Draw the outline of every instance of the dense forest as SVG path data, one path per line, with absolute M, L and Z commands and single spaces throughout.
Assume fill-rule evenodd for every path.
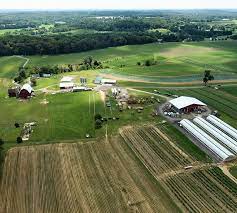
M 57 12 L 16 12 L 0 13 L 0 56 L 11 55 L 59 54 L 64 53 L 79 52 L 102 48 L 132 44 L 142 44 L 154 42 L 201 41 L 205 39 L 218 40 L 236 39 L 236 35 L 237 27 L 234 21 L 237 16 L 237 11 L 205 11 L 109 11 L 79 11 Z M 1 29 L 5 32 L 1 36 Z M 224 25 L 223 20 L 228 20 Z

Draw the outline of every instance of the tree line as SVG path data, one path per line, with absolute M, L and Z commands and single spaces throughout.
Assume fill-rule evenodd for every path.
M 103 34 L 99 33 L 97 34 L 69 35 L 59 35 L 41 36 L 19 35 L 12 35 L 4 36 L 0 38 L 0 56 L 15 55 L 46 55 L 44 54 L 50 55 L 64 53 L 70 53 L 79 52 L 110 47 L 120 46 L 123 45 L 142 44 L 156 42 L 159 36 L 154 33 L 113 33 Z

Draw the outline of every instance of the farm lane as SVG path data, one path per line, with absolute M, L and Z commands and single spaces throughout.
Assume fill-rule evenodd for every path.
M 149 92 L 145 91 L 132 88 L 125 88 L 128 90 L 132 91 L 139 92 L 147 94 L 161 97 L 167 100 L 168 100 L 171 99 L 166 96 L 159 94 Z

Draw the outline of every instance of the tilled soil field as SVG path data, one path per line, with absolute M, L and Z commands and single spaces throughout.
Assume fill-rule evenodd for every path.
M 237 185 L 229 178 L 223 174 L 216 164 L 205 164 L 200 162 L 196 162 L 191 158 L 176 147 L 172 141 L 158 129 L 152 126 L 138 127 L 140 128 L 128 127 L 122 129 L 120 133 L 126 143 L 132 150 L 157 181 L 163 186 L 176 203 L 183 211 L 192 212 L 237 212 Z M 188 165 L 192 165 L 193 169 L 187 170 L 184 167 Z
M 106 212 L 175 212 L 180 210 L 178 208 L 162 187 L 149 173 L 139 161 L 126 144 L 122 142 L 118 137 L 108 142 L 101 141 L 82 144 L 66 144 L 35 146 L 16 148 L 9 151 L 6 157 L 1 185 L 1 195 L 2 201 L 0 207 L 0 213 L 37 213 L 44 212 L 51 213 Z

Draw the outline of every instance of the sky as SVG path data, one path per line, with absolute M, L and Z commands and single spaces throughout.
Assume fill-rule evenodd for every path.
M 59 10 L 66 9 L 208 9 L 237 9 L 237 0 L 0 0 L 0 9 L 35 9 L 39 10 L 52 9 L 61 9 Z

